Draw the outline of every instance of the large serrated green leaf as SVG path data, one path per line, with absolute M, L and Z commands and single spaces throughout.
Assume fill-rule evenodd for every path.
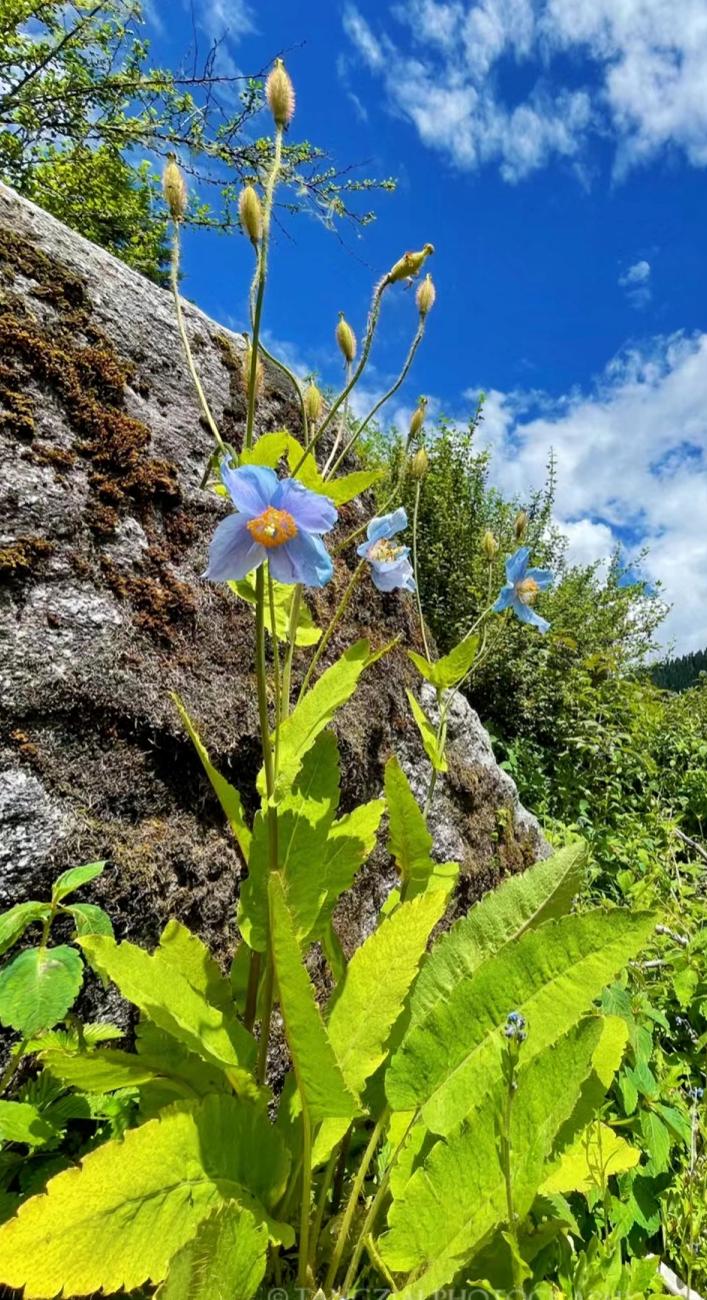
M 606 1124 L 595 1124 L 577 1136 L 571 1146 L 564 1151 L 561 1157 L 546 1176 L 539 1190 L 544 1196 L 560 1193 L 602 1191 L 609 1177 L 629 1170 L 637 1165 L 641 1158 L 641 1149 L 632 1146 Z
M 382 478 L 384 471 L 376 470 L 356 471 L 335 479 L 325 480 L 322 491 L 338 506 L 345 504 L 369 489 Z
M 329 1118 L 353 1119 L 359 1108 L 356 1099 L 347 1086 L 340 1066 L 337 1060 L 316 1001 L 313 986 L 302 960 L 282 882 L 276 873 L 269 880 L 271 947 L 285 1032 L 303 1105 L 308 1109 L 313 1125 Z
M 10 1101 L 0 1101 L 0 1142 L 12 1142 L 25 1144 L 31 1146 L 38 1146 L 56 1136 L 56 1130 L 42 1115 L 39 1109 L 34 1105 L 26 1102 Z
M 333 732 L 322 732 L 304 758 L 291 790 L 285 794 L 277 806 L 277 867 L 284 879 L 288 904 L 299 941 L 304 940 L 314 927 L 326 894 L 326 876 L 325 863 L 328 835 L 339 800 L 339 762 L 337 741 Z M 260 812 L 255 817 L 247 877 L 241 888 L 238 910 L 239 929 L 250 948 L 263 952 L 266 948 L 268 911 L 267 882 L 271 867 L 267 814 Z
M 101 1093 L 127 1087 L 134 1087 L 152 1080 L 157 1072 L 143 1057 L 116 1049 L 110 1049 L 79 1052 L 70 1052 L 54 1046 L 41 1053 L 41 1060 L 46 1069 L 57 1079 L 83 1091 Z
M 351 885 L 357 872 L 373 851 L 379 826 L 385 809 L 384 800 L 376 799 L 359 806 L 333 823 L 329 831 L 323 865 L 325 896 L 317 924 L 310 938 L 321 938 L 330 923 L 332 913 L 338 899 Z
M 424 1121 L 433 1132 L 448 1134 L 467 1114 L 472 1100 L 493 1084 L 500 1074 L 500 1029 L 510 1009 L 521 1011 L 531 1028 L 524 1050 L 526 1061 L 552 1044 L 587 1011 L 609 981 L 646 944 L 655 923 L 652 914 L 596 910 L 585 914 L 550 920 L 483 962 L 472 978 L 462 978 L 420 1018 L 410 1025 L 386 1073 L 386 1093 L 393 1110 L 413 1110 L 421 1106 Z
M 226 1072 L 236 1088 L 248 1092 L 255 1083 L 248 1073 L 256 1057 L 256 1042 L 237 1019 L 234 1011 L 229 1014 L 208 1002 L 203 992 L 194 987 L 158 947 L 153 955 L 126 941 L 119 944 L 107 937 L 92 936 L 79 940 L 89 961 L 103 978 L 112 980 L 128 1000 L 132 1002 L 155 1024 L 184 1044 L 188 1049 Z
M 386 801 L 389 818 L 389 834 L 388 847 L 400 874 L 404 896 L 411 896 L 425 889 L 434 870 L 435 864 L 430 856 L 433 842 L 422 813 L 418 806 L 406 776 L 394 755 L 386 763 L 384 780 Z
M 159 939 L 159 954 L 169 964 L 175 967 L 194 988 L 203 995 L 208 1002 L 229 1017 L 233 1015 L 233 1002 L 229 982 L 223 974 L 204 943 L 185 926 L 173 918 L 166 925 Z
M 273 589 L 275 616 L 274 624 L 276 637 L 280 641 L 285 642 L 289 641 L 292 604 L 295 592 L 295 586 L 278 583 L 273 579 Z M 296 646 L 310 646 L 315 644 L 321 639 L 321 629 L 316 625 L 304 600 L 300 597 L 295 640 Z M 252 606 L 257 604 L 256 586 L 251 576 L 237 581 L 229 581 L 226 585 L 238 596 Z M 265 625 L 269 633 L 273 635 L 273 628 L 269 600 L 264 609 Z
M 51 948 L 25 949 L 0 972 L 0 1023 L 16 1029 L 27 1038 L 50 1028 L 64 1018 L 79 993 L 83 977 L 83 964 L 77 951 L 66 944 Z
M 408 1180 L 400 1197 L 393 1202 L 389 1216 L 389 1230 L 378 1243 L 385 1262 L 394 1273 L 414 1271 L 415 1280 L 399 1292 L 406 1300 L 424 1300 L 452 1281 L 493 1231 L 503 1225 L 507 1215 L 506 1188 L 499 1155 L 498 1118 L 502 1103 L 499 1089 L 494 1091 L 446 1141 L 437 1142 L 423 1163 Z M 570 1113 L 590 1064 L 600 1030 L 599 1020 L 588 1020 L 563 1037 L 555 1046 L 525 1065 L 522 1058 L 512 1108 L 510 1142 L 515 1211 L 521 1222 L 527 1214 L 543 1176 L 546 1156 L 557 1130 Z
M 372 652 L 368 641 L 362 638 L 353 645 L 323 673 L 297 704 L 291 714 L 281 725 L 279 736 L 279 766 L 275 789 L 275 799 L 282 798 L 290 789 L 301 766 L 304 757 L 319 735 L 331 721 L 337 711 L 352 695 L 363 671 L 385 652 Z M 261 769 L 258 781 L 259 792 L 265 796 L 264 776 Z
M 158 1289 L 155 1300 L 252 1300 L 265 1274 L 268 1231 L 265 1223 L 258 1223 L 251 1213 L 232 1202 L 216 1210 L 200 1223 L 195 1234 L 172 1259 L 166 1279 Z
M 345 978 L 333 994 L 327 1018 L 329 1036 L 347 1084 L 358 1093 L 384 1059 L 385 1047 L 391 1030 L 399 1016 L 432 931 L 444 912 L 446 901 L 443 891 L 436 891 L 400 904 L 357 949 L 347 967 Z
M 439 1002 L 445 1000 L 449 992 L 461 979 L 471 977 L 483 961 L 526 932 L 547 920 L 565 914 L 582 883 L 586 860 L 586 846 L 578 844 L 563 849 L 519 874 L 509 877 L 496 889 L 489 892 L 437 942 L 415 985 L 411 1001 L 411 1023 L 421 1020 Z
M 178 695 L 173 694 L 172 698 L 198 755 L 202 765 L 229 823 L 233 834 L 246 861 L 249 853 L 251 835 L 245 817 L 240 794 L 218 771 L 212 764 L 207 751 L 184 705 Z
M 136 1289 L 146 1283 L 158 1283 L 165 1278 L 171 1258 L 191 1239 L 202 1220 L 224 1202 L 235 1200 L 273 1230 L 267 1213 L 284 1191 L 289 1165 L 287 1150 L 265 1115 L 247 1103 L 224 1096 L 211 1096 L 196 1104 L 177 1103 L 156 1119 L 126 1133 L 122 1140 L 108 1142 L 85 1157 L 79 1166 L 60 1173 L 47 1184 L 46 1193 L 23 1203 L 16 1217 L 0 1228 L 0 1281 L 9 1287 L 24 1288 L 27 1300 L 55 1297 L 60 1291 L 69 1296 Z
M 37 921 L 43 921 L 48 917 L 50 910 L 48 905 L 32 901 L 17 904 L 4 913 L 0 915 L 0 956 L 18 940 L 29 925 Z
M 253 464 L 275 469 L 288 450 L 291 443 L 301 455 L 302 447 L 286 429 L 268 432 L 260 435 L 251 448 L 244 447 L 240 454 L 240 464 L 245 465 Z

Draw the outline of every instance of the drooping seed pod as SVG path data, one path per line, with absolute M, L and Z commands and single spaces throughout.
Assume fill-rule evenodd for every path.
M 250 184 L 242 189 L 239 199 L 239 215 L 242 228 L 255 246 L 261 241 L 263 230 L 263 218 L 260 200 L 255 190 Z
M 162 183 L 164 197 L 169 209 L 172 219 L 176 222 L 182 221 L 186 212 L 188 197 L 186 183 L 176 160 L 176 154 L 169 153 L 163 172 Z
M 521 541 L 525 538 L 527 531 L 529 519 L 526 511 L 522 510 L 518 512 L 514 524 L 514 533 L 517 541 Z
M 304 393 L 304 401 L 307 417 L 311 424 L 315 424 L 319 421 L 321 414 L 323 402 L 322 394 L 313 381 L 310 381 Z
M 246 339 L 246 344 L 242 359 L 241 378 L 241 388 L 247 398 L 249 394 L 251 369 L 252 365 L 252 347 L 250 341 Z M 259 355 L 256 362 L 255 379 L 255 397 L 258 398 L 262 393 L 264 385 L 264 369 L 262 360 Z
M 421 447 L 412 457 L 409 471 L 412 478 L 416 480 L 422 480 L 428 472 L 429 466 L 429 457 L 425 448 Z
M 489 562 L 493 561 L 499 550 L 499 542 L 490 530 L 486 530 L 483 535 L 481 542 L 481 548 Z
M 356 353 L 356 337 L 351 327 L 345 319 L 343 313 L 339 313 L 339 320 L 336 329 L 336 340 L 347 365 L 351 365 L 355 359 Z
M 422 427 L 426 416 L 427 398 L 422 397 L 410 420 L 408 440 L 412 442 L 416 437 Z
M 416 303 L 420 316 L 424 318 L 429 312 L 434 304 L 436 297 L 436 290 L 430 274 L 428 273 L 418 287 L 416 294 Z
M 294 114 L 295 108 L 295 94 L 292 82 L 281 59 L 276 59 L 275 64 L 267 79 L 265 90 L 266 98 L 276 126 L 283 129 L 288 126 Z
M 386 283 L 392 284 L 404 279 L 412 279 L 418 275 L 427 257 L 434 253 L 434 246 L 428 242 L 419 252 L 406 252 L 394 265 L 385 278 Z

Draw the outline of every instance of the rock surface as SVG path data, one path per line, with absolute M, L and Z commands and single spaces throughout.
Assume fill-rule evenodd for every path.
M 51 878 L 73 862 L 107 858 L 109 869 L 83 897 L 106 906 L 119 934 L 152 944 L 167 918 L 175 915 L 198 931 L 223 956 L 234 945 L 234 901 L 243 867 L 169 697 L 179 691 L 219 766 L 244 793 L 251 790 L 258 758 L 251 610 L 225 589 L 201 581 L 209 535 L 227 507 L 199 486 L 211 448 L 182 355 L 169 295 L 0 185 L 0 438 L 4 471 L 0 483 L 0 711 L 0 907 L 46 894 Z M 508 872 L 521 869 L 546 850 L 536 823 L 519 805 L 514 785 L 495 763 L 487 735 L 464 699 L 457 698 L 450 713 L 450 775 L 438 787 L 430 818 L 439 858 L 462 861 L 462 902 L 473 899 Z M 419 681 L 401 646 L 365 674 L 362 687 L 337 722 L 344 776 L 343 809 L 381 792 L 383 762 L 396 751 L 421 794 L 428 770 L 404 692 Z M 242 342 L 185 302 L 188 331 L 205 388 L 225 436 L 238 445 L 245 415 L 239 382 Z M 361 585 L 329 650 L 330 659 L 361 634 L 380 644 L 402 633 L 402 645 L 417 645 L 414 612 L 409 597 L 381 596 L 367 583 Z M 338 918 L 343 942 L 350 949 L 372 924 L 392 874 L 382 845 Z M 281 375 L 268 369 L 258 429 L 297 428 L 297 408 Z M 334 581 L 312 602 L 315 617 L 326 619 L 349 579 L 347 560 L 339 560 Z M 344 528 L 362 519 L 360 503 L 342 510 Z

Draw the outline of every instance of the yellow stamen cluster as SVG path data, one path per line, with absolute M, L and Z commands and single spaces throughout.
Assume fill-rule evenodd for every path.
M 526 577 L 516 584 L 515 590 L 519 598 L 524 604 L 531 605 L 535 600 L 540 589 L 538 583 L 532 577 Z
M 369 559 L 381 563 L 397 560 L 401 554 L 404 548 L 387 539 L 379 539 L 372 547 L 369 553 Z
M 257 517 L 246 522 L 246 526 L 254 540 L 269 549 L 277 547 L 294 538 L 298 532 L 298 528 L 292 516 L 286 511 L 269 506 Z

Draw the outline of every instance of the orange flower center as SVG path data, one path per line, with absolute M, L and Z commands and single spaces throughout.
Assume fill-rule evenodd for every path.
M 516 591 L 518 596 L 523 603 L 529 605 L 533 603 L 539 590 L 538 583 L 532 578 L 526 577 L 516 585 Z
M 262 514 L 248 521 L 246 526 L 253 539 L 267 548 L 277 547 L 292 539 L 297 535 L 298 529 L 293 517 L 286 511 L 269 506 L 264 510 Z

